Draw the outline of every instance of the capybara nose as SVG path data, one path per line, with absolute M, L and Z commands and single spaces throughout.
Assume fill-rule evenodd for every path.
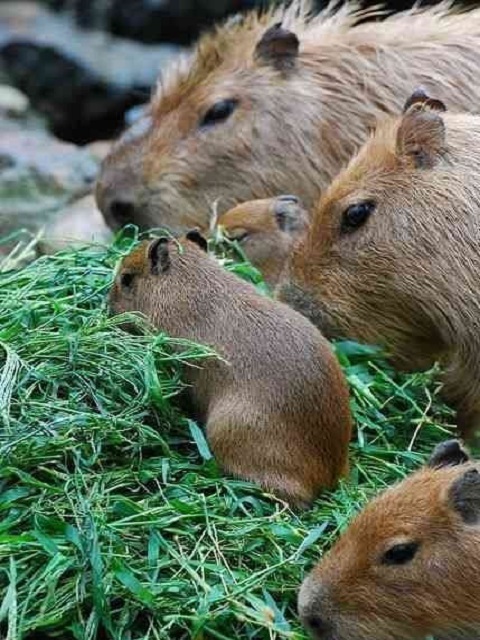
M 135 221 L 135 204 L 133 200 L 124 196 L 115 198 L 107 205 L 108 209 L 108 217 L 113 221 L 115 226 L 121 227 L 127 224 Z
M 318 639 L 325 638 L 330 631 L 330 625 L 323 619 L 317 614 L 307 614 L 302 616 L 302 622 L 305 627 L 311 634 L 313 638 Z
M 299 199 L 297 196 L 289 194 L 285 194 L 277 197 L 277 201 L 291 203 L 295 204 L 299 204 Z

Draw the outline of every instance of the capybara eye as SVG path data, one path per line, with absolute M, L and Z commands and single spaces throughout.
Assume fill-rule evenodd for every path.
M 240 230 L 237 232 L 238 231 L 229 232 L 228 235 L 228 239 L 240 243 L 247 239 L 249 235 L 248 231 L 244 230 Z
M 411 542 L 409 543 L 402 543 L 393 546 L 384 553 L 382 560 L 382 564 L 391 565 L 401 565 L 410 562 L 414 557 L 419 548 L 419 544 L 415 542 Z
M 365 201 L 349 206 L 344 212 L 342 218 L 341 229 L 343 233 L 351 232 L 362 226 L 366 221 L 375 208 L 375 204 L 371 201 Z
M 120 283 L 123 288 L 128 288 L 132 285 L 134 278 L 134 274 L 130 273 L 123 273 L 120 279 Z
M 200 123 L 201 127 L 211 126 L 224 121 L 232 114 L 238 105 L 238 101 L 235 99 L 224 99 L 214 104 L 205 114 Z

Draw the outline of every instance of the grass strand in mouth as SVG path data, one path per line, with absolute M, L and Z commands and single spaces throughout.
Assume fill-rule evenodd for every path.
M 352 476 L 333 493 L 320 497 L 310 512 L 295 515 L 282 503 L 246 482 L 222 476 L 210 455 L 203 434 L 175 408 L 175 398 L 181 390 L 182 365 L 215 356 L 210 349 L 150 332 L 143 323 L 144 333 L 128 334 L 121 330 L 122 319 L 107 316 L 106 298 L 116 264 L 136 240 L 121 234 L 111 248 L 89 247 L 41 258 L 23 268 L 0 271 L 0 634 L 10 640 L 55 637 L 63 640 L 107 638 L 122 640 L 194 638 L 200 640 L 305 638 L 295 615 L 296 592 L 303 575 L 371 495 L 418 465 L 435 443 L 447 437 L 451 414 L 439 400 L 433 372 L 406 376 L 394 372 L 374 349 L 346 342 L 335 347 L 350 384 L 352 405 L 358 429 L 351 446 Z M 260 285 L 257 272 L 245 264 L 238 266 L 223 255 L 225 266 Z

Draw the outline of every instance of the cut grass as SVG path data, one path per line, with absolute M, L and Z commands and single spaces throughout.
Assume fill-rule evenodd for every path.
M 220 475 L 199 427 L 176 412 L 170 403 L 181 388 L 181 367 L 186 361 L 213 356 L 208 349 L 154 334 L 130 335 L 119 329 L 120 319 L 108 318 L 105 301 L 116 261 L 132 247 L 133 240 L 123 236 L 109 249 L 87 248 L 42 258 L 20 270 L 0 272 L 0 634 L 11 640 L 46 637 L 90 639 L 107 637 L 122 640 L 192 638 L 206 640 L 305 638 L 295 614 L 296 591 L 304 574 L 372 494 L 402 477 L 419 464 L 435 443 L 448 436 L 449 411 L 437 399 L 438 390 L 431 373 L 406 376 L 394 373 L 373 349 L 349 343 L 337 344 L 336 351 L 351 386 L 351 401 L 358 429 L 351 447 L 351 477 L 334 492 L 321 497 L 310 512 L 299 515 L 250 484 Z M 227 259 L 227 267 L 259 283 L 258 275 L 246 265 L 237 266 Z

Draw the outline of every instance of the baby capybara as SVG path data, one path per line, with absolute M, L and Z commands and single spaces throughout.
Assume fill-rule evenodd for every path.
M 422 640 L 428 636 L 434 636 L 436 640 L 479 640 L 480 629 L 480 466 L 469 459 L 457 441 L 448 441 L 438 446 L 434 452 L 428 466 L 410 476 L 398 485 L 387 490 L 367 505 L 333 547 L 305 579 L 299 593 L 299 611 L 303 622 L 316 640 Z
M 316 209 L 308 233 L 294 248 L 290 265 L 278 292 L 279 297 L 311 319 L 329 337 L 341 336 L 385 346 L 394 363 L 404 369 L 417 370 L 429 367 L 438 359 L 444 366 L 444 397 L 458 409 L 458 423 L 464 437 L 472 438 L 480 420 L 480 117 L 445 113 L 443 104 L 418 91 L 408 101 L 403 116 L 386 120 L 325 193 Z
M 309 211 L 323 190 L 368 136 L 380 115 L 400 113 L 404 97 L 420 84 L 430 89 L 438 82 L 438 96 L 458 110 L 478 111 L 480 103 L 480 8 L 461 15 L 446 4 L 406 12 L 379 21 L 364 22 L 373 11 L 357 12 L 354 2 L 333 13 L 331 5 L 316 17 L 309 10 L 309 0 L 294 0 L 288 9 L 246 15 L 203 37 L 191 59 L 164 75 L 145 115 L 120 139 L 105 162 L 97 185 L 97 201 L 109 224 L 116 228 L 130 221 L 144 228 L 163 226 L 177 233 L 194 226 L 207 227 L 211 206 L 216 204 L 219 215 L 238 203 L 292 192 L 299 196 Z
M 205 252 L 206 242 L 196 230 L 179 241 L 163 237 L 142 244 L 123 260 L 110 295 L 110 305 L 113 312 L 140 311 L 160 330 L 174 337 L 187 339 L 212 347 L 220 357 L 207 359 L 185 369 L 185 379 L 189 386 L 189 405 L 197 418 L 205 424 L 208 442 L 220 465 L 229 473 L 255 482 L 298 506 L 307 505 L 322 488 L 332 487 L 348 467 L 348 446 L 351 430 L 348 391 L 341 371 L 328 343 L 310 322 L 286 306 L 257 293 L 254 287 L 222 269 L 218 263 Z
M 284 195 L 274 198 L 251 201 L 238 205 L 221 216 L 218 221 L 218 225 L 226 237 L 237 242 L 250 262 L 261 271 L 265 281 L 272 286 L 276 284 L 284 267 L 293 245 L 305 232 L 308 225 L 308 215 L 296 196 Z

